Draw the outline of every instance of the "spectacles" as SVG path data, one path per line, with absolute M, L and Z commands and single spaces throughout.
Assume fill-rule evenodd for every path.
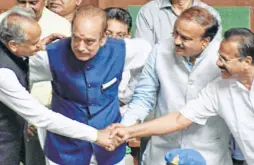
M 222 62 L 224 64 L 230 61 L 235 60 L 242 58 L 243 57 L 234 58 L 229 60 L 225 60 L 220 54 L 219 57 L 219 58 Z

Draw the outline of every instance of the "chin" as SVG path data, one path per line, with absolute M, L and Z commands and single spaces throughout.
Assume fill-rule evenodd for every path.
M 87 61 L 92 58 L 89 56 L 85 56 L 87 57 L 77 57 L 78 60 L 83 61 Z
M 221 77 L 222 75 L 222 79 L 226 79 L 231 78 L 231 75 L 230 74 L 226 72 L 222 72 Z

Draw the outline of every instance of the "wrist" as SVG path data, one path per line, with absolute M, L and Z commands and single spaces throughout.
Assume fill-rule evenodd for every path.
M 99 134 L 100 134 L 99 130 L 96 130 L 95 141 L 93 142 L 97 143 L 99 140 Z

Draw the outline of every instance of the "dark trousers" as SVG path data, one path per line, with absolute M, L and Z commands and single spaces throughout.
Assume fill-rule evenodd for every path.
M 0 131 L 0 164 L 3 165 L 19 165 L 21 158 L 20 153 L 21 155 L 21 150 L 23 143 L 23 139 L 22 137 L 23 133 L 21 132 L 11 132 Z
M 45 157 L 42 148 L 41 148 L 37 134 L 33 135 L 35 136 L 29 137 L 27 136 L 27 132 L 25 130 L 25 138 L 24 142 L 25 146 L 25 165 L 45 165 Z

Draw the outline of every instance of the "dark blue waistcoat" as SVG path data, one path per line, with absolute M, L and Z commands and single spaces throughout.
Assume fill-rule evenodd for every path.
M 108 38 L 104 46 L 100 48 L 96 56 L 86 62 L 78 60 L 73 53 L 71 49 L 71 38 L 66 38 L 48 46 L 47 50 L 53 79 L 52 84 L 53 87 L 52 110 L 72 119 L 99 129 L 103 129 L 112 123 L 116 123 L 121 121 L 121 116 L 119 112 L 118 93 L 118 87 L 121 80 L 125 57 L 125 43 L 124 41 Z M 122 160 L 125 154 L 125 145 L 122 145 L 113 152 L 109 152 L 97 145 L 84 141 L 65 137 L 48 132 L 44 149 L 46 154 L 49 159 L 61 165 L 89 165 L 90 159 L 92 154 L 95 154 L 97 160 L 99 165 L 112 165 Z

